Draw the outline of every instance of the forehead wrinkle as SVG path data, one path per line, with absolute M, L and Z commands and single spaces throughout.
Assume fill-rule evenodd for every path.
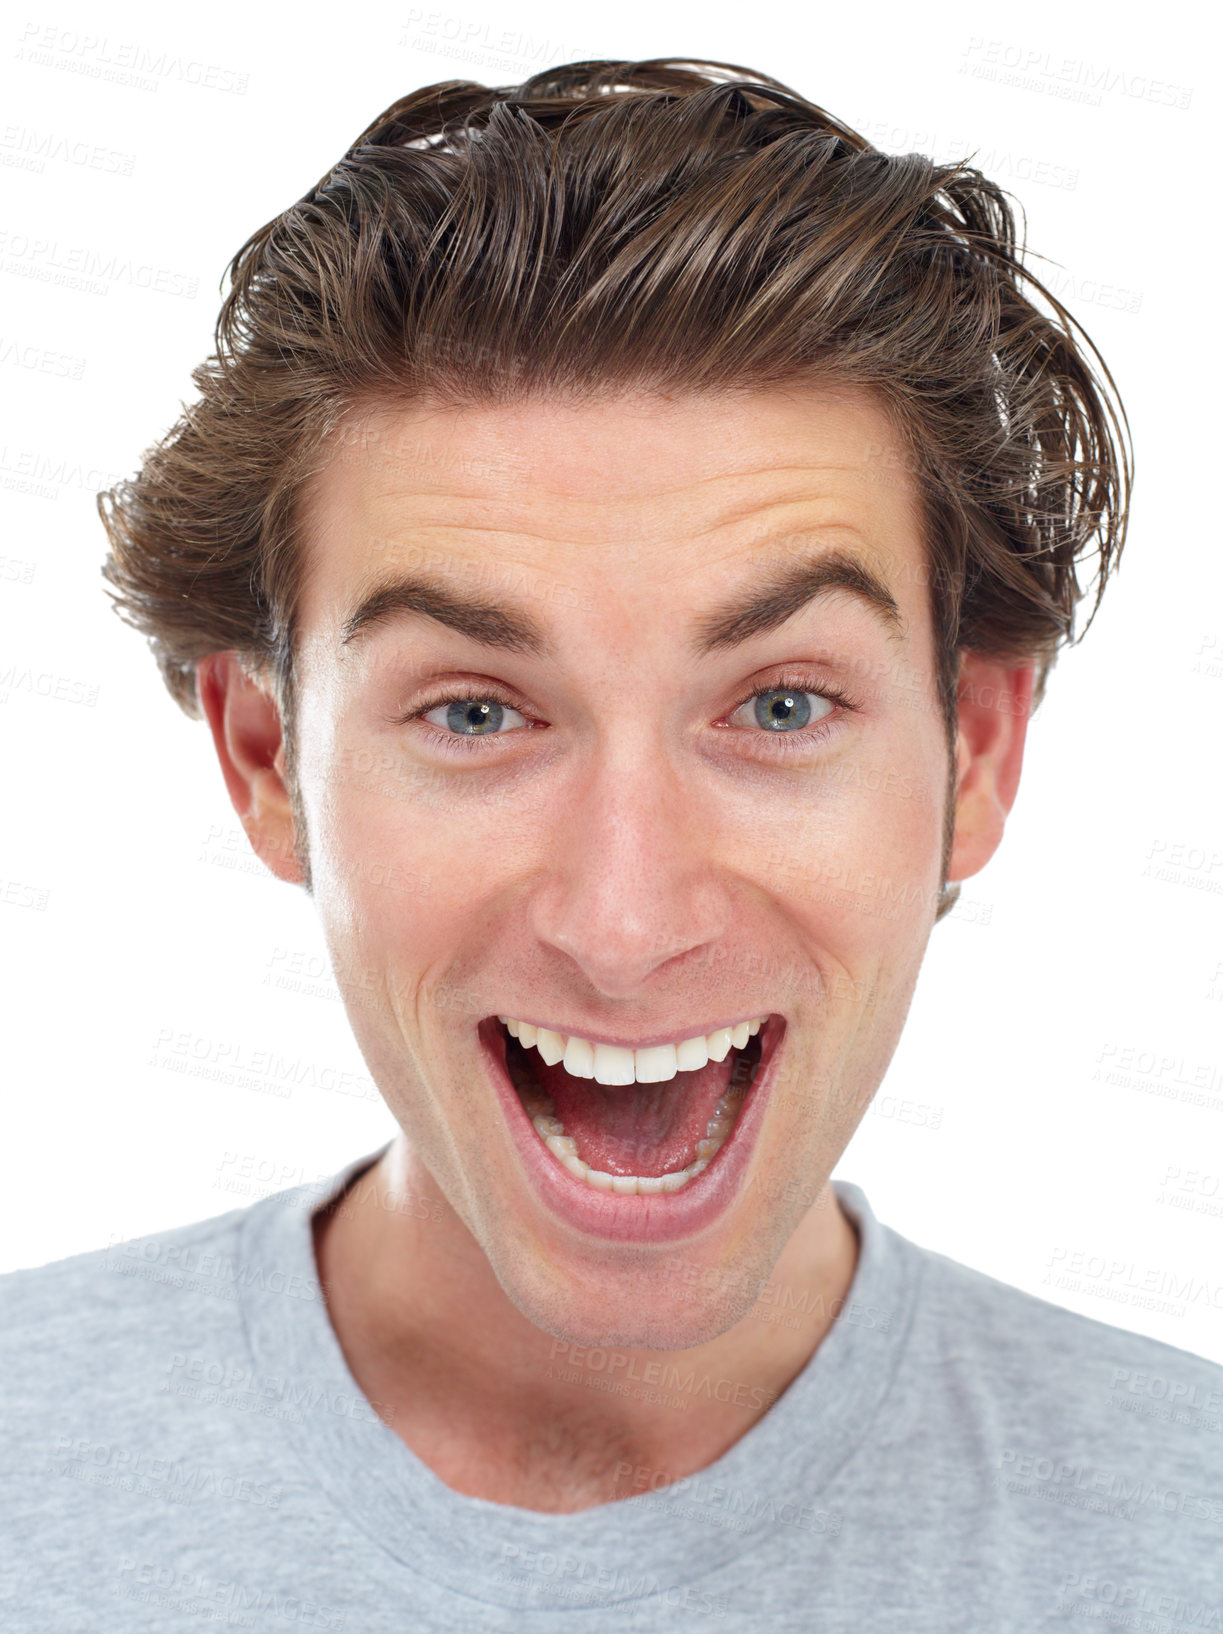
M 906 623 L 878 574 L 862 561 L 835 583 L 836 569 L 810 562 L 797 569 L 791 556 L 760 563 L 760 554 L 766 547 L 832 529 L 869 541 L 873 527 L 864 532 L 843 518 L 847 495 L 841 482 L 833 480 L 832 492 L 822 491 L 818 479 L 810 489 L 767 495 L 756 494 L 706 525 L 693 529 L 691 515 L 674 524 L 684 535 L 678 538 L 664 522 L 655 523 L 653 539 L 643 537 L 581 541 L 543 533 L 534 535 L 534 541 L 548 545 L 567 544 L 581 555 L 590 550 L 614 548 L 627 569 L 646 552 L 670 556 L 699 540 L 710 540 L 747 519 L 797 506 L 810 512 L 831 505 L 843 511 L 840 520 L 815 521 L 783 533 L 771 528 L 767 539 L 753 539 L 738 545 L 723 540 L 715 570 L 749 553 L 755 573 L 771 581 L 745 605 L 745 590 L 729 598 L 721 607 L 698 618 L 688 645 L 702 655 L 720 646 L 729 646 L 783 622 L 817 597 L 838 588 L 868 601 L 889 625 L 889 638 L 900 639 Z M 400 610 L 434 616 L 426 603 L 440 589 L 454 611 L 466 599 L 466 632 L 493 646 L 545 655 L 551 646 L 544 628 L 525 607 L 520 609 L 503 595 L 497 600 L 467 596 L 462 582 L 467 573 L 479 577 L 479 563 L 497 559 L 478 553 L 456 552 L 455 572 L 448 571 L 443 563 L 434 563 L 456 586 L 452 593 L 441 583 L 406 588 L 386 575 L 369 583 L 361 611 L 380 594 L 385 606 L 370 610 L 360 623 L 376 624 Z M 596 492 L 583 495 L 584 504 L 603 511 L 645 510 L 651 499 L 728 485 L 736 486 L 801 473 L 804 477 L 862 478 L 865 469 L 861 463 L 823 463 L 809 459 L 742 471 L 704 473 L 691 482 L 674 484 L 652 495 L 614 496 Z M 504 494 L 412 490 L 398 485 L 384 461 L 382 471 L 366 469 L 374 479 L 364 494 L 356 496 L 358 505 L 383 515 L 422 498 L 429 510 L 438 505 L 449 510 L 479 507 L 486 515 Z M 399 517 L 406 549 L 413 531 L 439 528 L 471 537 L 494 536 L 514 540 L 514 557 L 528 566 L 532 544 L 523 545 L 522 516 L 513 517 L 518 527 L 468 516 L 460 521 L 452 515 L 447 522 L 411 523 Z M 356 633 L 349 616 L 339 645 L 344 646 Z M 868 524 L 882 520 L 869 503 L 863 521 Z M 665 573 L 662 579 L 677 577 L 687 570 L 682 562 L 675 562 L 673 573 Z M 862 593 L 862 580 L 873 582 L 878 594 Z M 383 524 L 393 536 L 399 530 L 388 516 Z M 460 629 L 458 618 L 441 620 Z M 702 564 L 706 574 L 715 563 Z M 664 527 L 669 537 L 657 536 Z
M 477 421 L 474 436 L 464 437 L 457 425 L 447 425 L 443 436 L 433 443 L 414 426 L 400 427 L 388 421 L 377 453 L 366 461 L 379 498 L 393 499 L 415 493 L 446 501 L 493 502 L 510 494 L 517 500 L 523 490 L 541 492 L 553 503 L 592 505 L 611 509 L 655 502 L 724 485 L 788 477 L 829 475 L 860 479 L 870 471 L 877 445 L 867 444 L 865 460 L 843 463 L 807 450 L 787 458 L 761 461 L 736 470 L 708 469 L 708 464 L 721 464 L 726 458 L 726 442 L 711 436 L 703 446 L 692 448 L 684 438 L 684 455 L 697 465 L 691 476 L 676 483 L 664 463 L 654 484 L 642 493 L 643 468 L 638 461 L 630 468 L 627 493 L 623 484 L 610 482 L 608 469 L 598 467 L 600 451 L 615 452 L 613 444 L 596 441 L 575 451 L 568 444 L 560 453 L 571 457 L 562 474 L 554 461 L 534 469 L 532 450 L 506 449 L 504 436 L 489 437 Z M 501 492 L 457 493 L 448 488 L 448 477 L 465 471 L 470 476 L 491 478 Z M 722 517 L 700 533 L 731 524 L 756 507 L 757 501 L 744 511 Z M 342 456 L 336 464 L 362 463 Z M 586 471 L 580 463 L 584 458 L 596 468 Z

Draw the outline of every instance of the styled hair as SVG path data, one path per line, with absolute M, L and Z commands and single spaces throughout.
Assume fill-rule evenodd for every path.
M 381 113 L 315 187 L 250 237 L 230 262 L 212 355 L 192 372 L 199 395 L 132 477 L 97 498 L 111 548 L 102 570 L 119 615 L 147 636 L 171 696 L 197 719 L 196 661 L 232 648 L 251 673 L 268 676 L 282 711 L 288 780 L 295 791 L 294 656 L 310 477 L 325 465 L 334 434 L 351 410 L 425 400 L 463 407 L 609 394 L 747 391 L 804 382 L 872 387 L 898 434 L 923 508 L 941 712 L 952 746 L 961 651 L 1036 665 L 1035 705 L 1060 646 L 1074 640 L 1082 560 L 1099 559 L 1096 606 L 1123 546 L 1132 468 L 1125 413 L 1108 369 L 1084 330 L 1028 269 L 1007 194 L 966 162 L 942 165 L 921 154 L 886 155 L 829 113 L 770 76 L 729 63 L 657 59 L 566 63 L 504 88 L 450 80 L 417 89 Z M 939 919 L 959 894 L 944 888 Z

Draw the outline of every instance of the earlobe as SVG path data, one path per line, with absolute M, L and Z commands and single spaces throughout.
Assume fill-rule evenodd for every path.
M 1031 663 L 1017 665 L 964 654 L 958 692 L 957 764 L 955 830 L 947 877 L 949 882 L 961 881 L 980 871 L 996 852 L 1017 793 L 1036 670 Z
M 276 876 L 290 883 L 303 883 L 304 876 L 295 852 L 295 831 L 291 799 L 283 777 L 283 729 L 276 699 L 245 670 L 235 652 L 227 651 L 206 656 L 197 665 L 197 698 L 208 722 L 230 799 L 255 852 Z

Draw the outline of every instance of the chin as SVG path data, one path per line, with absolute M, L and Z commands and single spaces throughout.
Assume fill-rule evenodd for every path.
M 515 1301 L 522 1313 L 539 1329 L 569 1346 L 655 1350 L 663 1352 L 687 1350 L 714 1341 L 733 1327 L 746 1313 L 742 1308 L 712 1307 L 705 1303 L 677 1310 L 672 1297 L 662 1291 L 655 1300 L 637 1298 L 622 1305 L 613 1300 L 581 1301 L 558 1305 L 551 1302 Z
M 776 1241 L 777 1254 L 761 1253 L 778 1224 L 771 1220 L 769 1233 L 759 1232 L 749 1264 L 718 1251 L 720 1244 L 684 1245 L 666 1256 L 628 1257 L 621 1253 L 582 1254 L 570 1259 L 562 1252 L 542 1252 L 538 1239 L 525 1232 L 516 1253 L 510 1251 L 504 1234 L 482 1245 L 505 1294 L 525 1318 L 543 1332 L 570 1345 L 667 1351 L 691 1349 L 719 1338 L 751 1312 L 766 1284 L 785 1237 Z

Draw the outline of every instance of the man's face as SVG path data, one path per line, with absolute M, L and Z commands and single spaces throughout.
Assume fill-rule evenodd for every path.
M 815 391 L 380 413 L 342 439 L 311 493 L 299 671 L 299 767 L 316 902 L 353 1029 L 375 1080 L 405 1135 L 421 1185 L 435 1184 L 484 1252 L 509 1298 L 540 1328 L 569 1339 L 678 1349 L 711 1339 L 743 1316 L 814 1202 L 880 1083 L 901 1031 L 937 908 L 949 753 L 938 708 L 926 552 L 902 447 L 880 405 L 864 391 Z M 593 1063 L 580 1043 L 557 1065 L 511 1039 L 499 1016 L 612 1048 L 594 1062 L 667 1071 L 666 1046 L 767 1016 L 732 1084 L 738 1051 L 656 1081 L 607 1084 L 567 1072 Z M 837 553 L 852 558 L 895 602 L 895 614 L 843 586 L 809 596 L 800 575 Z M 548 1089 L 565 1135 L 550 1149 L 527 1115 Z M 362 623 L 351 617 L 371 591 L 400 579 L 414 586 Z M 725 1138 L 706 1168 L 674 1181 L 693 1161 L 711 1115 Z M 699 1298 L 674 1299 L 677 1256 L 696 1269 Z

